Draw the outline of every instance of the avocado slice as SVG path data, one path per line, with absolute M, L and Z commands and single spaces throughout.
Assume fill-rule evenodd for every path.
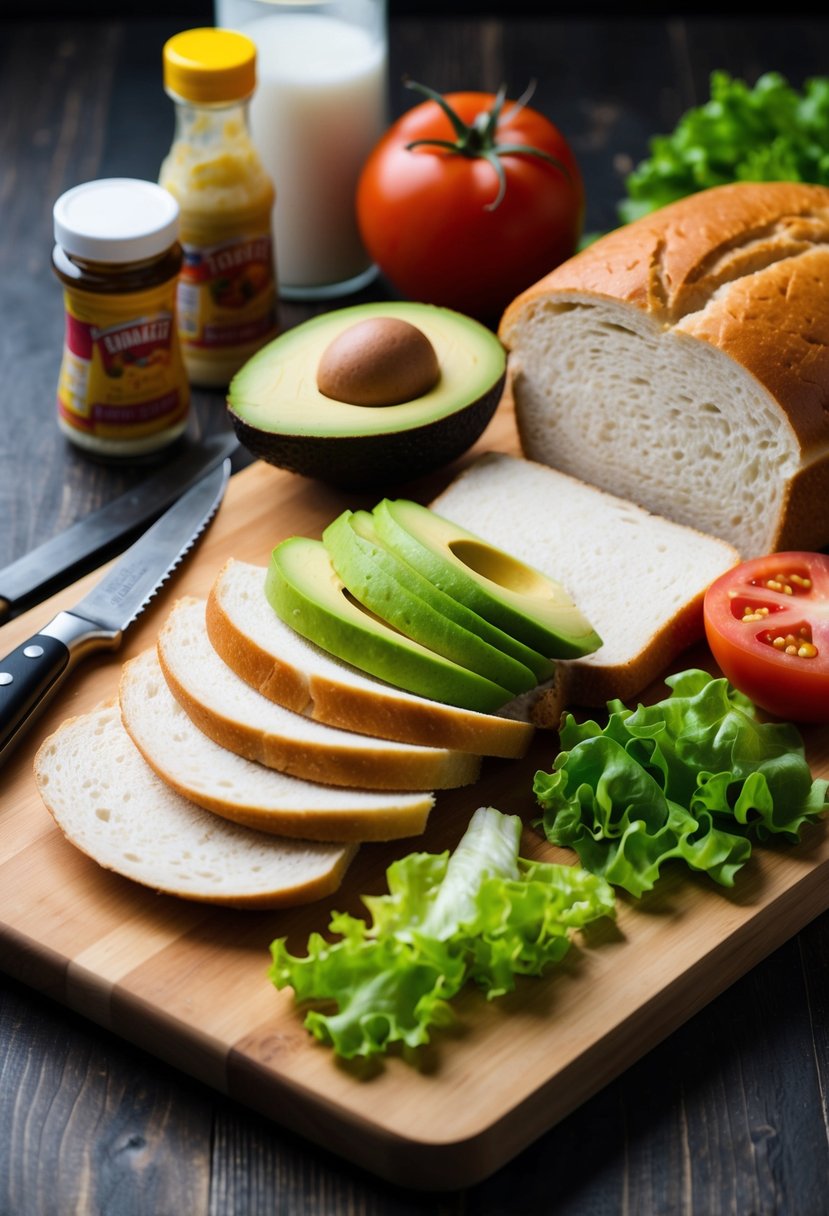
M 439 655 L 393 629 L 353 600 L 337 575 L 325 546 L 321 542 L 295 536 L 278 545 L 272 552 L 265 583 L 266 597 L 278 616 L 295 631 L 333 655 L 393 685 L 437 701 L 488 713 L 512 699 L 511 691 Z
M 469 608 L 528 645 L 553 658 L 572 658 L 594 652 L 602 641 L 560 584 L 432 511 L 410 500 L 384 500 L 373 509 L 376 528 L 381 540 L 441 590 L 466 604 Z
M 503 390 L 507 356 L 498 338 L 482 324 L 451 310 L 410 302 L 379 302 L 354 306 L 323 314 L 283 333 L 253 356 L 233 378 L 228 393 L 228 410 L 240 442 L 256 456 L 275 465 L 324 480 L 341 487 L 368 487 L 407 481 L 453 460 L 474 443 L 492 417 Z M 410 322 L 429 339 L 437 357 L 440 375 L 434 387 L 416 398 L 393 405 L 355 405 L 325 396 L 317 386 L 317 373 L 322 357 L 334 340 L 346 330 L 369 319 L 388 317 Z
M 534 674 L 538 683 L 551 678 L 553 668 L 552 661 L 501 630 L 460 602 L 439 589 L 384 543 L 378 533 L 373 515 L 367 511 L 359 510 L 347 514 L 350 526 L 367 553 L 370 547 L 373 563 L 399 585 L 428 603 L 445 617 L 530 669 Z
M 327 527 L 323 534 L 323 541 L 335 569 L 349 592 L 360 604 L 404 634 L 447 658 L 483 675 L 517 695 L 527 691 L 538 683 L 535 674 L 531 669 L 448 617 L 430 603 L 427 595 L 419 595 L 394 577 L 394 559 L 383 561 L 386 551 L 374 541 L 365 538 L 365 529 L 358 530 L 352 511 L 345 511 Z M 427 592 L 430 586 L 425 580 L 421 580 Z M 369 513 L 361 513 L 370 521 Z

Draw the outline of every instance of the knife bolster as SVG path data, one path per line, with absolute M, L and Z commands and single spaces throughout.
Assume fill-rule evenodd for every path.
M 105 629 L 95 623 L 68 611 L 62 611 L 40 631 L 41 635 L 60 641 L 69 650 L 71 667 L 92 649 L 116 649 L 122 640 L 122 632 Z

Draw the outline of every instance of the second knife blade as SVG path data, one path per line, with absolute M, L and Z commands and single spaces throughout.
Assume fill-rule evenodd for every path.
M 135 487 L 10 564 L 0 572 L 0 624 L 39 602 L 114 553 L 119 541 L 124 542 L 148 524 L 205 474 L 234 452 L 238 445 L 233 434 L 224 434 L 188 446 L 181 454 Z

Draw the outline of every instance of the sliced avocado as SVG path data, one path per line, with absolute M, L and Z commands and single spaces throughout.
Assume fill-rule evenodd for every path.
M 278 466 L 347 487 L 366 487 L 403 482 L 439 467 L 464 452 L 478 438 L 492 416 L 502 393 L 506 364 L 505 351 L 497 337 L 482 324 L 451 310 L 409 302 L 387 302 L 359 305 L 320 315 L 286 332 L 260 350 L 231 380 L 227 405 L 239 440 L 256 456 Z M 386 405 L 355 405 L 323 395 L 316 382 L 321 358 L 339 335 L 372 318 L 398 318 L 415 326 L 428 338 L 438 359 L 439 377 L 432 388 L 412 400 Z
M 366 553 L 370 548 L 374 564 L 404 588 L 429 604 L 442 615 L 531 670 L 539 682 L 550 679 L 554 667 L 552 661 L 501 630 L 457 600 L 441 591 L 383 542 L 377 531 L 374 518 L 370 512 L 361 510 L 349 513 L 349 524 L 365 547 Z
M 571 658 L 591 653 L 600 647 L 602 641 L 560 584 L 425 507 L 405 499 L 392 501 L 385 499 L 374 508 L 374 521 L 381 540 L 437 587 L 529 646 L 555 658 Z
M 351 513 L 350 523 L 353 530 L 374 547 L 374 561 L 399 583 L 424 600 L 443 615 L 533 671 L 538 683 L 549 679 L 553 671 L 553 664 L 550 659 L 516 639 L 438 588 L 384 543 L 378 533 L 373 515 L 365 510 Z
M 405 635 L 449 659 L 482 675 L 518 695 L 535 686 L 537 681 L 533 671 L 435 609 L 427 599 L 415 593 L 394 578 L 387 564 L 379 560 L 385 551 L 359 533 L 353 525 L 353 513 L 346 510 L 323 532 L 323 541 L 336 571 L 347 589 L 359 603 Z
M 266 577 L 265 594 L 277 615 L 297 632 L 331 654 L 395 686 L 441 702 L 484 712 L 495 710 L 512 698 L 512 692 L 473 672 L 450 661 L 401 634 L 358 604 L 349 594 L 334 568 L 322 542 L 294 536 L 274 548 Z

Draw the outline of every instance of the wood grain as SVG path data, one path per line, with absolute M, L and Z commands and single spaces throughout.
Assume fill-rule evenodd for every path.
M 265 1114 L 289 1126 L 380 1175 L 411 1187 L 442 1188 L 472 1185 L 502 1165 L 826 907 L 829 846 L 824 828 L 812 829 L 797 848 L 765 849 L 746 869 L 732 894 L 675 874 L 639 904 L 622 900 L 617 924 L 593 927 L 570 958 L 545 981 L 524 981 L 515 994 L 489 1006 L 474 992 L 458 1000 L 458 1034 L 441 1035 L 412 1062 L 395 1055 L 380 1065 L 339 1065 L 304 1032 L 290 992 L 275 993 L 265 976 L 269 940 L 286 933 L 298 948 L 311 930 L 324 929 L 331 901 L 277 914 L 245 914 L 193 907 L 149 892 L 97 867 L 65 842 L 38 801 L 31 777 L 32 738 L 6 771 L 9 813 L 0 824 L 0 936 L 6 969 L 179 1068 Z M 205 595 L 226 556 L 265 564 L 272 544 L 293 532 L 316 536 L 335 513 L 355 500 L 259 463 L 233 479 L 220 514 L 195 552 L 127 636 L 121 655 L 98 659 L 78 670 L 66 695 L 48 710 L 35 733 L 41 739 L 70 713 L 82 712 L 114 692 L 121 661 L 150 644 L 176 595 Z M 484 802 L 532 818 L 531 774 L 552 759 L 553 739 L 540 733 L 525 761 L 487 761 L 478 787 L 440 794 L 424 838 L 392 846 L 364 846 L 335 905 L 359 911 L 358 893 L 382 890 L 386 864 L 409 847 L 440 849 L 456 843 L 474 807 Z M 12 645 L 95 581 L 90 576 L 5 631 Z M 478 447 L 515 448 L 513 419 L 504 405 Z M 813 731 L 808 742 L 814 770 L 829 773 L 829 732 Z M 408 489 L 425 500 L 449 475 L 445 473 Z M 524 847 L 538 855 L 559 856 L 528 829 Z

